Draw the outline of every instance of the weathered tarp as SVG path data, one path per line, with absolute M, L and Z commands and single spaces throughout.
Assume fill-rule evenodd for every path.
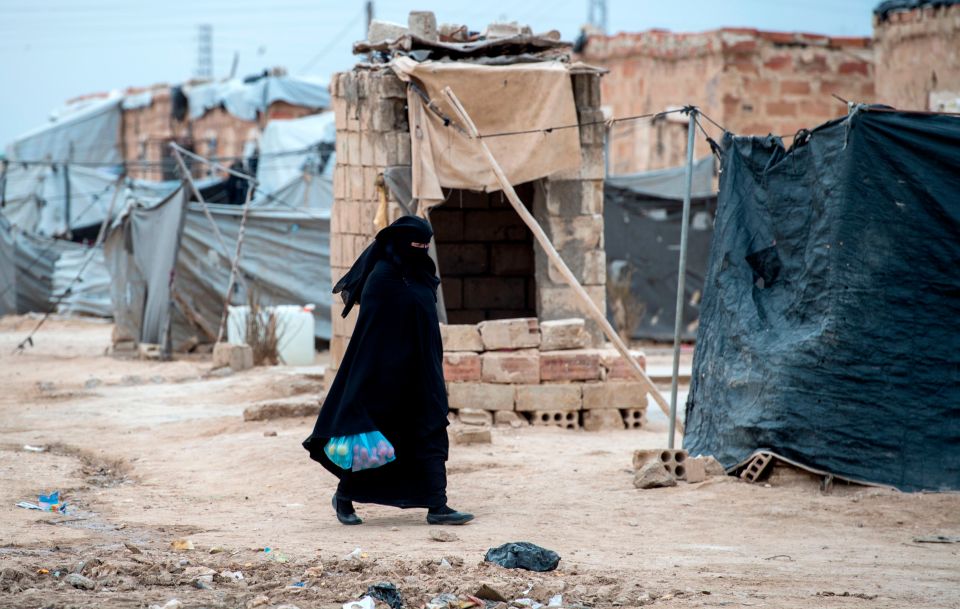
M 315 77 L 289 76 L 266 76 L 249 82 L 239 79 L 182 87 L 188 101 L 190 119 L 195 120 L 202 117 L 209 110 L 223 105 L 228 112 L 241 119 L 249 121 L 256 121 L 259 113 L 263 112 L 274 102 L 283 101 L 293 105 L 316 109 L 330 108 L 329 85 L 325 80 Z
M 123 161 L 120 146 L 121 105 L 122 97 L 113 97 L 109 99 L 94 100 L 70 105 L 53 117 L 50 123 L 37 128 L 15 139 L 8 147 L 8 157 L 13 161 L 89 162 L 119 164 Z
M 76 248 L 67 249 L 55 262 L 52 281 L 53 291 L 52 297 L 57 304 L 56 310 L 58 314 L 71 315 L 81 314 L 109 318 L 112 314 L 110 291 L 110 277 L 105 264 L 102 246 L 88 247 L 77 244 Z
M 605 186 L 610 186 L 640 195 L 665 199 L 680 200 L 684 198 L 686 187 L 686 166 L 679 166 L 664 169 L 632 174 L 609 176 L 605 178 Z M 713 187 L 714 167 L 714 156 L 708 156 L 694 162 L 691 186 L 692 199 L 701 199 L 714 197 L 716 193 Z
M 683 201 L 672 198 L 658 198 L 611 186 L 604 186 L 604 245 L 607 262 L 607 297 L 608 316 L 615 327 L 629 326 L 629 336 L 635 339 L 668 341 L 673 339 L 674 331 Z M 682 334 L 684 340 L 694 340 L 699 321 L 700 305 L 712 237 L 716 201 L 715 197 L 692 199 L 691 204 Z
M 52 312 L 54 300 L 53 277 L 56 262 L 64 252 L 81 247 L 73 242 L 45 237 L 17 229 L 14 233 L 14 260 L 16 268 L 16 291 L 17 309 L 18 313 L 37 312 Z
M 810 137 L 785 150 L 779 138 L 725 136 L 717 219 L 705 289 L 686 416 L 685 449 L 713 455 L 730 468 L 761 448 L 837 476 L 913 490 L 960 489 L 960 181 L 960 118 L 859 108 L 851 115 L 816 128 Z
M 393 60 L 391 67 L 402 80 L 415 80 L 426 95 L 445 116 L 459 120 L 442 89 L 450 86 L 482 134 L 549 129 L 578 123 L 570 74 L 566 66 L 559 62 L 543 62 L 502 66 L 485 66 L 467 63 L 417 62 L 405 56 Z M 436 203 L 444 199 L 441 187 L 488 191 L 500 190 L 500 186 L 485 158 L 477 153 L 477 144 L 429 109 L 421 96 L 409 87 L 407 95 L 412 151 L 413 196 L 421 201 Z M 579 132 L 575 129 L 556 129 L 549 132 L 541 131 L 491 138 L 485 140 L 511 183 L 518 184 L 545 177 L 554 173 L 577 169 L 580 164 Z
M 325 112 L 297 119 L 276 119 L 268 122 L 261 137 L 259 146 L 260 156 L 257 167 L 257 178 L 259 189 L 267 193 L 272 193 L 289 184 L 304 174 L 305 169 L 324 167 L 324 172 L 315 172 L 331 180 L 334 161 L 331 157 L 336 134 L 333 112 Z M 314 150 L 304 151 L 312 146 Z M 320 149 L 326 143 L 325 150 Z
M 16 281 L 15 248 L 13 230 L 9 222 L 0 215 L 0 315 L 4 315 L 16 313 Z

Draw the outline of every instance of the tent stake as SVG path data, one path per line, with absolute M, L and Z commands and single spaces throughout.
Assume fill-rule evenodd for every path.
M 685 300 L 685 279 L 688 243 L 689 218 L 691 203 L 695 126 L 697 108 L 690 108 L 689 113 L 687 151 L 687 159 L 685 177 L 686 185 L 682 213 L 680 251 L 675 319 L 671 389 L 671 398 L 670 402 L 668 448 L 674 448 L 677 410 L 678 384 L 681 342 L 680 338 L 683 324 L 683 311 Z
M 543 229 L 527 208 L 522 203 L 493 154 L 480 135 L 474 123 L 450 87 L 445 87 L 443 91 L 462 120 L 470 137 L 475 141 L 490 165 L 503 191 L 514 208 L 565 280 L 579 298 L 589 316 L 598 324 L 612 343 L 626 360 L 633 371 L 646 386 L 651 395 L 665 414 L 669 414 L 669 407 L 662 395 L 640 365 L 631 355 L 629 349 L 579 282 L 553 246 Z

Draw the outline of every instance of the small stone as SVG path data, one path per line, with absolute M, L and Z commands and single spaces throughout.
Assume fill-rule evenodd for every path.
M 94 581 L 86 577 L 76 573 L 71 573 L 66 576 L 63 581 L 77 589 L 92 590 L 94 589 L 96 585 Z
M 54 391 L 56 387 L 55 383 L 48 381 L 42 381 L 37 383 L 37 387 L 39 391 L 47 392 Z
M 707 477 L 720 476 L 726 476 L 727 474 L 725 468 L 712 456 L 703 456 L 705 470 L 705 474 Z
M 219 368 L 212 370 L 205 375 L 209 378 L 221 378 L 231 376 L 234 372 L 232 368 L 228 367 Z
M 277 437 L 278 433 L 274 430 L 263 431 L 263 436 L 266 437 Z
M 303 576 L 305 578 L 318 578 L 323 576 L 324 569 L 322 564 L 309 567 L 304 571 Z
M 103 384 L 102 380 L 95 378 L 91 378 L 86 381 L 84 385 L 85 389 L 93 389 L 98 387 Z
M 209 549 L 209 554 L 215 554 L 222 553 L 226 550 L 221 546 L 214 546 Z
M 648 463 L 638 470 L 635 476 L 634 482 L 634 486 L 639 489 L 646 489 L 676 486 L 677 483 L 675 478 L 660 461 L 655 461 Z
M 509 426 L 513 428 L 519 428 L 529 426 L 529 421 L 524 417 L 518 413 L 513 411 L 496 411 L 494 414 L 494 424 L 498 426 Z
M 479 444 L 488 444 L 492 443 L 492 438 L 490 429 L 486 428 L 478 428 L 474 427 L 470 428 L 457 429 L 453 431 L 453 438 L 455 443 L 460 445 Z
M 493 415 L 488 411 L 476 409 L 461 409 L 458 413 L 458 417 L 460 422 L 466 425 L 479 426 L 488 426 L 492 424 L 493 420 Z
M 242 371 L 253 367 L 254 363 L 253 358 L 253 351 L 251 346 L 246 344 L 236 344 L 220 342 L 215 344 L 213 352 L 213 368 L 229 367 L 235 371 Z
M 177 539 L 171 542 L 170 546 L 173 550 L 180 551 L 186 551 L 194 549 L 194 545 L 192 541 L 188 539 L 184 538 L 182 539 Z
M 452 542 L 457 541 L 460 539 L 453 533 L 445 530 L 435 529 L 430 531 L 430 538 L 435 541 L 440 542 Z
M 120 384 L 126 386 L 134 386 L 143 384 L 143 381 L 141 377 L 137 375 L 126 375 L 120 378 Z
M 250 600 L 245 604 L 246 609 L 254 609 L 257 607 L 268 605 L 270 603 L 270 599 L 264 595 L 259 595 Z
M 124 542 L 124 545 L 127 549 L 129 551 L 133 554 L 142 554 L 142 550 L 138 547 L 133 544 L 128 542 Z

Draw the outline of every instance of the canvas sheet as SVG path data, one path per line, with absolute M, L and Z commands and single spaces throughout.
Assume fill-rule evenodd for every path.
M 472 119 L 481 135 L 519 131 L 547 129 L 578 123 L 571 79 L 566 66 L 558 61 L 501 66 L 487 66 L 465 63 L 417 62 L 401 56 L 390 64 L 400 78 L 418 85 L 441 113 L 459 123 L 459 118 L 442 90 L 449 85 Z M 493 191 L 501 189 L 487 160 L 474 141 L 452 126 L 445 126 L 444 119 L 428 108 L 421 96 L 408 86 L 408 102 L 412 152 L 413 196 L 428 205 L 444 200 L 442 188 L 457 188 L 484 191 Z M 545 177 L 554 173 L 577 169 L 580 164 L 579 129 L 567 129 L 496 137 L 485 140 L 512 185 Z

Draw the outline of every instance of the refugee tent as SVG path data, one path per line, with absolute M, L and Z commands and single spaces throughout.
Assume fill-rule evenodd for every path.
M 647 340 L 672 340 L 674 332 L 682 209 L 686 185 L 686 167 L 678 167 L 644 173 L 607 177 L 604 186 L 604 241 L 607 260 L 608 317 L 613 325 L 622 331 L 625 325 L 629 338 Z M 713 187 L 714 157 L 706 157 L 694 163 L 682 334 L 683 340 L 693 340 L 696 334 L 703 283 L 712 236 L 716 197 Z
M 333 112 L 325 112 L 296 119 L 272 120 L 265 127 L 259 143 L 259 157 L 256 176 L 260 190 L 272 193 L 294 181 L 307 170 L 325 177 L 332 183 L 332 170 L 335 164 L 332 153 L 334 148 L 336 132 Z
M 55 113 L 49 123 L 36 128 L 14 140 L 7 149 L 11 162 L 16 161 L 66 163 L 83 163 L 88 162 L 121 165 L 123 156 L 120 147 L 121 106 L 122 97 L 118 95 L 105 98 L 88 99 L 72 103 Z
M 4 315 L 16 313 L 16 266 L 13 262 L 15 247 L 13 233 L 9 223 L 0 213 L 0 315 Z
M 788 150 L 777 137 L 723 137 L 718 211 L 701 312 L 686 419 L 685 447 L 692 454 L 712 454 L 730 469 L 758 450 L 769 451 L 802 465 L 843 478 L 911 490 L 960 490 L 960 277 L 960 117 L 895 111 L 884 108 L 859 106 L 849 115 L 800 135 Z

